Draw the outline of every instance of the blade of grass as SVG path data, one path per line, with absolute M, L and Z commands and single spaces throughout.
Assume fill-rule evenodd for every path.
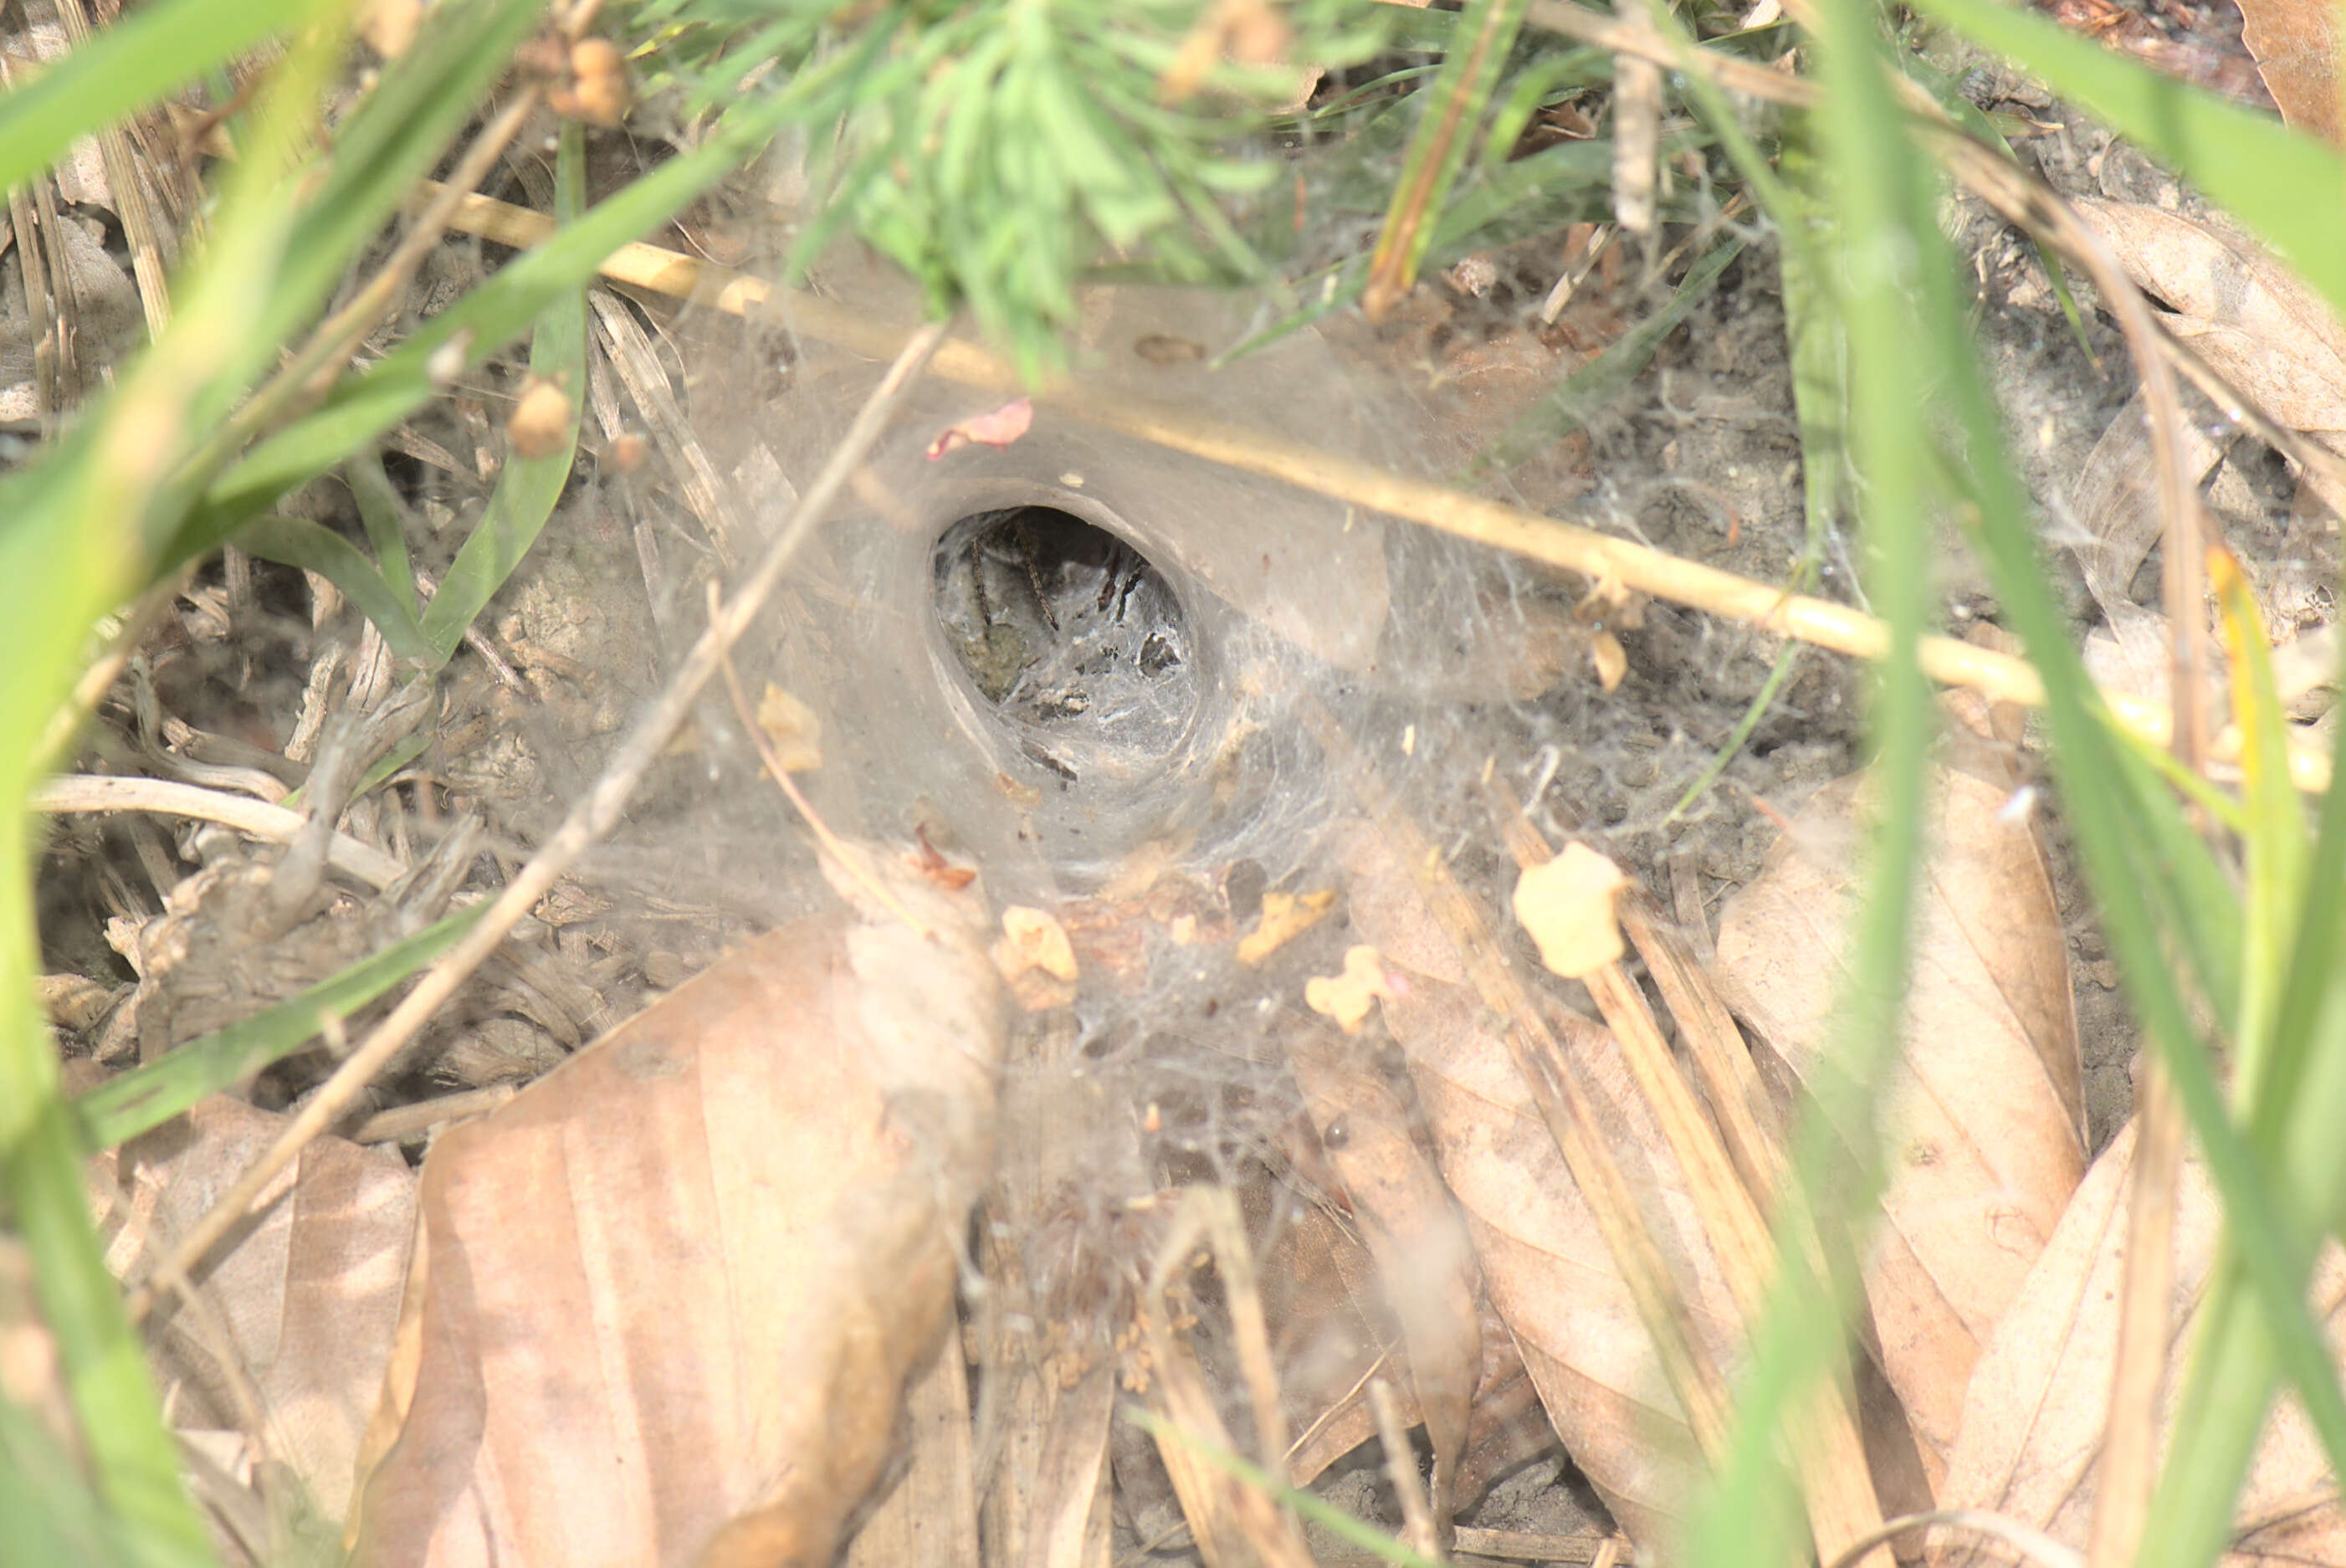
M 1525 0 L 1472 0 L 1459 25 L 1469 36 L 1464 48 L 1452 46 L 1430 91 L 1372 258 L 1363 305 L 1372 321 L 1382 318 L 1414 283 L 1419 264 L 1432 240 L 1435 219 L 1443 211 L 1448 191 L 1464 167 L 1473 137 L 1522 24 Z
M 313 520 L 271 514 L 253 521 L 237 535 L 238 545 L 258 557 L 320 574 L 338 587 L 377 628 L 396 658 L 432 668 L 444 662 L 395 589 L 352 543 Z
M 1900 1034 L 1933 709 L 1919 656 L 1929 597 L 1933 465 L 1926 410 L 1929 377 L 1912 347 L 1937 321 L 1964 320 L 1947 260 L 1933 248 L 1932 182 L 1917 151 L 1898 133 L 1901 117 L 1879 61 L 1872 7 L 1860 0 L 1821 0 L 1821 76 L 1828 91 L 1819 118 L 1845 272 L 1841 297 L 1848 326 L 1851 448 L 1867 486 L 1864 521 L 1877 609 L 1891 628 L 1891 653 L 1879 673 L 1872 714 L 1879 793 L 1847 988 L 1836 1003 L 1826 1060 L 1796 1145 L 1794 1186 L 1777 1225 L 1779 1278 L 1751 1337 L 1752 1360 L 1720 1471 L 1694 1510 L 1688 1534 L 1690 1561 L 1707 1565 L 1795 1560 L 1790 1481 L 1778 1451 L 1777 1433 L 1840 1354 L 1854 1282 L 1810 1277 L 1800 1245 L 1806 1207 L 1826 1211 L 1819 1232 L 1831 1236 L 1872 1214 L 1883 1167 L 1878 1138 L 1839 1153 L 1835 1128 L 1873 1128 L 1873 1101 Z M 1829 1170 L 1853 1154 L 1858 1177 L 1829 1180 Z
M 1998 594 L 2045 683 L 2055 778 L 2132 1005 L 2169 1072 L 2225 1209 L 2229 1251 L 2239 1263 L 2246 1301 L 2225 1308 L 2223 1278 L 2212 1288 L 2191 1388 L 2143 1534 L 2141 1563 L 2172 1568 L 2208 1562 L 2229 1526 L 2229 1507 L 2278 1372 L 2299 1395 L 2333 1466 L 2346 1459 L 2346 1407 L 2326 1345 L 2302 1296 L 2313 1257 L 2311 1232 L 2296 1195 L 2280 1189 L 2271 1161 L 2259 1157 L 2231 1119 L 2177 975 L 2171 937 L 2213 949 L 2194 956 L 2191 971 L 2214 970 L 2208 1005 L 2220 1017 L 2238 1009 L 2240 905 L 2154 775 L 2112 738 L 2036 556 L 2025 498 L 2004 463 L 1980 462 L 1981 453 L 1996 451 L 1998 427 L 1967 359 L 1948 358 L 1964 427 L 1976 525 Z M 2326 1119 L 2306 1143 L 2326 1162 L 2346 1157 L 2333 1131 L 2341 1105 L 2307 1094 L 2297 1110 Z
M 2346 1164 L 2333 1130 L 2346 1097 L 2346 991 L 2337 981 L 2346 949 L 2337 881 L 2346 852 L 2346 810 L 2335 789 L 2325 799 L 2309 851 L 2300 802 L 2274 799 L 2270 782 L 2277 749 L 2286 746 L 2284 719 L 2252 595 L 2230 557 L 2211 551 L 2210 576 L 2223 606 L 2234 692 L 2244 736 L 2247 948 L 2235 1100 L 2249 1119 L 2252 1144 L 2267 1166 L 2289 1174 L 2293 1197 L 2318 1231 L 2336 1227 Z M 2178 1431 L 2190 1433 L 2188 1470 L 2171 1463 L 2152 1503 L 2144 1563 L 2190 1561 L 2220 1546 L 2280 1373 L 2270 1332 L 2257 1314 L 2236 1243 L 2228 1237 L 2202 1311 L 2202 1329 L 2178 1412 Z
M 484 905 L 476 905 L 445 918 L 427 929 L 348 968 L 252 1018 L 186 1044 L 97 1086 L 72 1105 L 87 1148 L 107 1150 L 164 1123 L 209 1095 L 224 1090 L 316 1039 L 327 1017 L 345 1017 L 369 1003 L 451 947 L 475 922 Z
M 2283 711 L 2253 592 L 2229 552 L 2212 545 L 2208 551 L 2208 578 L 2221 608 L 2236 721 L 2242 731 L 2244 932 L 2241 992 L 2232 1031 L 2237 1047 L 2232 1103 L 2244 1110 L 2259 1104 L 2269 1081 L 2273 1031 L 2284 988 L 2290 922 L 2299 904 L 2308 847 L 2304 807 L 2288 777 Z
M 343 465 L 343 473 L 359 511 L 382 578 L 396 596 L 401 609 L 412 617 L 417 611 L 417 593 L 407 543 L 407 509 L 383 470 L 380 451 L 371 444 L 352 455 Z
M 559 295 L 541 314 L 532 342 L 531 372 L 566 390 L 568 423 L 555 451 L 536 458 L 511 450 L 483 515 L 461 548 L 420 621 L 422 636 L 442 663 L 454 654 L 473 622 L 533 545 L 561 495 L 575 460 L 586 386 L 586 295 L 581 288 Z M 575 221 L 584 200 L 583 139 L 577 124 L 566 121 L 561 133 L 556 168 L 556 221 Z
M 11 1561 L 32 1564 L 74 1564 L 95 1568 L 113 1568 L 132 1561 L 82 1473 L 57 1441 L 33 1414 L 0 1391 L 0 1518 L 9 1521 Z
M 345 7 L 322 0 L 244 0 L 226 7 L 209 0 L 168 0 L 132 10 L 85 48 L 76 49 L 26 85 L 0 97 L 0 192 L 13 188 L 63 158 L 74 142 L 184 86 L 306 18 Z
M 0 511 L 0 623 L 11 627 L 12 677 L 0 692 L 0 799 L 20 803 L 27 791 L 35 740 L 68 690 L 93 622 L 149 579 L 145 545 L 174 461 L 190 440 L 199 405 L 256 355 L 246 331 L 265 308 L 294 228 L 299 191 L 288 176 L 301 156 L 324 86 L 340 62 L 342 37 L 335 26 L 311 27 L 271 70 L 215 220 L 211 242 L 193 268 L 174 323 L 126 373 L 113 392 L 34 473 L 8 485 Z M 0 845 L 0 1182 L 32 1261 L 97 1489 L 134 1560 L 157 1564 L 208 1561 L 208 1535 L 179 1488 L 178 1456 L 87 1212 L 73 1118 L 59 1096 L 54 1046 L 31 1001 L 36 952 L 27 839 L 20 831 Z

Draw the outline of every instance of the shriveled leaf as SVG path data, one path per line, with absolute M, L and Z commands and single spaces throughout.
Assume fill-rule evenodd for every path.
M 2082 1550 L 2089 1533 L 2109 1387 L 2116 1349 L 2127 1196 L 2137 1128 L 2130 1124 L 2095 1163 L 1978 1363 L 1964 1409 L 1961 1432 L 1940 1498 L 1943 1507 L 1988 1509 L 2018 1519 Z M 2236 1535 L 2224 1561 L 2235 1564 L 2346 1562 L 2346 1522 L 2320 1442 L 2294 1399 L 2284 1399 L 2271 1413 L 2234 1513 Z M 2224 1221 L 2216 1193 L 2200 1162 L 2188 1156 L 2178 1176 L 2173 1237 L 2172 1338 L 2167 1388 L 2170 1407 L 2181 1385 L 2180 1368 L 2195 1337 L 2181 1326 L 2207 1283 Z M 2346 1329 L 2346 1257 L 2333 1243 L 2316 1269 L 2310 1301 L 2334 1345 Z M 2172 1436 L 2173 1410 L 2162 1412 L 2161 1445 Z
M 287 1466 L 317 1521 L 339 1522 L 351 1499 L 362 1440 L 389 1364 L 414 1227 L 415 1176 L 397 1153 L 323 1136 L 263 1192 L 252 1219 L 199 1280 L 209 1313 L 199 1316 L 166 1291 L 155 1309 L 151 1359 L 180 1435 L 232 1454 L 240 1438 L 260 1440 L 262 1457 Z M 132 1145 L 97 1157 L 93 1190 L 110 1268 L 119 1276 L 145 1261 L 149 1238 L 182 1236 L 282 1132 L 286 1117 L 215 1095 Z M 262 1430 L 253 1432 L 223 1357 L 234 1358 L 260 1400 Z M 214 1339 L 208 1317 L 225 1331 L 225 1344 Z
M 1621 1524 L 1640 1544 L 1663 1543 L 1699 1471 L 1697 1444 L 1593 1211 L 1576 1186 L 1494 1026 L 1401 858 L 1381 839 L 1360 832 L 1343 849 L 1354 926 L 1407 982 L 1384 1002 L 1383 1016 L 1403 1050 L 1442 1173 L 1462 1209 L 1490 1299 L 1509 1329 L 1557 1433 Z M 1738 1339 L 1738 1319 L 1669 1152 L 1609 1033 L 1589 1022 L 1559 1013 L 1552 1021 L 1596 1101 L 1649 1226 L 1684 1269 L 1689 1316 L 1713 1355 L 1726 1359 Z
M 2337 53 L 2337 11 L 2332 0 L 2240 0 L 2241 37 L 2286 124 L 2319 136 L 2334 144 L 2346 140 L 2346 122 L 2341 122 L 2341 100 Z
M 2085 1167 L 2081 1075 L 2061 920 L 2043 860 L 2025 816 L 2004 811 L 2013 788 L 1940 769 L 1917 918 L 1904 1047 L 1881 1105 L 1892 1172 L 1866 1274 L 1887 1373 L 1909 1411 L 1934 1474 L 1951 1453 L 1973 1365 L 2060 1217 Z M 1759 877 L 1727 903 L 1718 938 L 1717 978 L 1736 1011 L 1799 1077 L 1819 1064 L 1832 1002 L 1846 988 L 1860 871 L 1850 850 L 1862 840 L 1866 789 L 1862 774 L 1829 784 L 1798 817 Z
M 358 1561 L 411 1563 L 612 1561 L 733 1564 L 830 1561 L 852 1514 L 884 1471 L 903 1389 L 935 1353 L 951 1309 L 966 1208 L 990 1170 L 1003 1003 L 975 889 L 953 896 L 882 866 L 932 938 L 883 911 L 805 920 L 751 943 L 534 1085 L 492 1118 L 443 1137 L 423 1172 L 417 1363 L 386 1395 L 398 1436 L 365 1483 Z
M 2227 381 L 2275 422 L 2305 433 L 2333 450 L 2346 450 L 2346 327 L 2310 285 L 2249 238 L 2212 219 L 2201 223 L 2151 207 L 2088 199 L 2076 205 L 2136 282 L 2168 307 L 2161 319 Z M 2324 494 L 2334 508 L 2346 498 Z

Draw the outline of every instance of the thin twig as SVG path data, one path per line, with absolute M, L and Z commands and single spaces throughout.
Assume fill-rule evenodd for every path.
M 458 989 L 590 846 L 616 825 L 634 792 L 657 763 L 729 647 L 745 633 L 818 523 L 831 507 L 945 336 L 944 323 L 930 323 L 914 332 L 750 575 L 694 646 L 659 699 L 638 721 L 590 790 L 574 804 L 558 830 L 525 863 L 464 939 L 434 964 L 303 1106 L 273 1144 L 189 1232 L 170 1262 L 190 1268 L 236 1226 L 266 1185 L 343 1114 L 359 1093 Z M 152 1306 L 152 1292 L 141 1286 L 126 1305 L 135 1322 Z
M 49 779 L 34 789 L 28 801 L 33 809 L 56 814 L 152 811 L 220 823 L 253 837 L 279 843 L 291 842 L 310 821 L 309 814 L 253 799 L 176 781 L 141 777 L 73 775 Z M 327 863 L 375 887 L 384 889 L 406 874 L 408 868 L 393 858 L 346 834 L 336 832 L 328 842 Z
M 2004 1516 L 1975 1509 L 1951 1509 L 1912 1513 L 1886 1521 L 1876 1535 L 1853 1544 L 1826 1568 L 1851 1568 L 1861 1553 L 1917 1528 L 1935 1527 L 1967 1531 L 2003 1542 L 2039 1568 L 2085 1568 L 2084 1561 L 2076 1552 L 2039 1530 Z
M 490 1114 L 511 1101 L 519 1091 L 513 1083 L 501 1083 L 392 1108 L 367 1118 L 347 1135 L 350 1141 L 362 1145 L 397 1142 L 423 1134 L 436 1125 Z

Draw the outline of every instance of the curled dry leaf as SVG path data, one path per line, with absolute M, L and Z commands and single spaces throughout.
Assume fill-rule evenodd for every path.
M 1004 935 L 994 950 L 995 961 L 1006 979 L 1013 980 L 1028 969 L 1039 968 L 1058 980 L 1073 983 L 1078 976 L 1078 967 L 1069 936 L 1060 922 L 1046 911 L 1015 904 L 1005 909 L 1001 919 Z
M 1698 1447 L 1593 1211 L 1577 1188 L 1509 1054 L 1403 858 L 1379 834 L 1356 829 L 1342 842 L 1353 923 L 1407 982 L 1406 994 L 1386 999 L 1382 1014 L 1403 1050 L 1442 1174 L 1463 1212 L 1491 1301 L 1510 1331 L 1558 1435 L 1620 1522 L 1644 1547 L 1668 1542 L 1672 1522 L 1699 1473 Z M 1688 1315 L 1714 1357 L 1727 1358 L 1738 1337 L 1736 1314 L 1668 1148 L 1607 1031 L 1570 1014 L 1551 1020 L 1605 1115 L 1605 1130 L 1655 1234 L 1688 1290 Z
M 2331 451 L 2346 452 L 2346 329 L 2313 290 L 2250 239 L 2211 220 L 2198 222 L 2151 207 L 2087 199 L 2076 202 L 2079 213 L 2110 248 L 2137 285 L 2168 307 L 2161 320 L 2228 382 L 2277 423 L 2302 432 Z M 2346 497 L 2323 495 L 2334 510 Z
M 951 1311 L 967 1207 L 990 1171 L 1003 1008 L 976 889 L 951 896 L 892 865 L 892 894 L 935 933 L 930 940 L 881 910 L 802 921 L 750 944 L 537 1083 L 493 1117 L 444 1136 L 423 1170 L 420 1257 L 406 1304 L 415 1353 L 385 1390 L 382 1451 L 352 1523 L 358 1563 L 418 1564 L 612 1561 L 713 1565 L 829 1563 L 849 1520 L 887 1466 L 903 1389 L 937 1350 Z
M 1947 1508 L 1980 1508 L 2008 1515 L 2082 1550 L 2089 1534 L 2110 1381 L 2116 1357 L 2124 1245 L 2137 1125 L 2130 1124 L 2095 1163 L 2012 1303 L 1974 1370 L 1941 1502 Z M 2334 1563 L 2346 1560 L 2346 1519 L 2319 1441 L 2292 1395 L 2271 1413 L 2238 1503 L 2229 1563 Z M 2200 1162 L 2188 1156 L 2177 1177 L 2169 1350 L 2161 1442 L 2171 1427 L 2183 1359 L 2194 1340 L 2186 1318 L 2201 1297 L 2222 1230 L 2221 1207 Z M 2333 1242 L 2315 1269 L 2310 1305 L 2335 1346 L 2346 1331 L 2346 1257 Z M 1941 1543 L 1934 1557 L 1941 1563 L 1969 1560 L 1954 1543 Z
M 1882 1103 L 1881 1133 L 1892 1156 L 1889 1184 L 1865 1275 L 1886 1372 L 1907 1408 L 1934 1481 L 1952 1451 L 1973 1365 L 2060 1217 L 2085 1167 L 2081 1076 L 2060 912 L 2026 817 L 2006 818 L 2009 787 L 1940 769 L 1918 901 L 1904 1045 Z M 1798 1078 L 1818 1070 L 1831 1007 L 1846 985 L 1865 793 L 1862 775 L 1829 784 L 1794 820 L 1760 877 L 1728 901 L 1718 935 L 1718 981 L 1736 1011 Z
M 1614 902 L 1628 883 L 1617 865 L 1576 841 L 1552 859 L 1522 872 L 1512 898 L 1516 917 L 1537 945 L 1544 964 L 1557 975 L 1578 979 L 1620 958 L 1625 950 Z
M 1384 1298 L 1402 1329 L 1417 1412 L 1423 1421 L 1433 1453 L 1432 1500 L 1437 1527 L 1446 1542 L 1457 1498 L 1458 1468 L 1467 1444 L 1470 1410 L 1484 1359 L 1477 1304 L 1482 1284 L 1459 1214 L 1432 1162 L 1413 1135 L 1413 1111 L 1402 1090 L 1382 1072 L 1364 1044 L 1318 1028 L 1300 1028 L 1290 1038 L 1289 1062 L 1330 1164 L 1343 1184 L 1378 1271 Z M 1356 947 L 1352 954 L 1366 953 L 1374 965 L 1374 948 Z
M 159 1298 L 153 1319 L 153 1365 L 179 1434 L 231 1469 L 263 1456 L 289 1468 L 321 1520 L 340 1520 L 349 1505 L 363 1435 L 391 1357 L 414 1229 L 415 1176 L 397 1153 L 325 1137 L 315 1140 L 262 1195 L 230 1250 L 218 1256 L 197 1285 L 209 1311 L 199 1315 L 168 1291 Z M 285 1117 L 219 1095 L 201 1100 L 182 1117 L 93 1162 L 93 1201 L 117 1276 L 150 1262 L 149 1239 L 183 1235 L 282 1132 Z M 258 1434 L 222 1359 L 241 1367 L 262 1406 Z M 240 1439 L 258 1436 L 263 1454 L 240 1451 Z
M 1590 642 L 1591 659 L 1603 691 L 1609 694 L 1617 688 L 1627 673 L 1628 664 L 1627 652 L 1615 636 L 1609 631 L 1598 631 L 1592 635 Z
M 925 455 L 931 463 L 958 449 L 974 443 L 1000 449 L 1010 446 L 1025 435 L 1032 426 L 1035 412 L 1032 400 L 1022 397 L 988 412 L 954 423 L 935 437 L 926 449 Z
M 1010 906 L 1002 914 L 1003 935 L 993 944 L 992 958 L 1022 1009 L 1035 1013 L 1069 1004 L 1075 1000 L 1075 985 L 1080 971 L 1069 934 L 1058 920 L 1046 911 L 1025 906 Z

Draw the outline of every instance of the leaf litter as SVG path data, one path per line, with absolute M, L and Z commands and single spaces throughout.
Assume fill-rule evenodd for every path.
M 1504 778 L 1541 831 L 1645 869 L 1668 847 L 1698 859 L 1696 902 L 1751 883 L 1720 927 L 1727 972 L 1754 951 L 1824 970 L 1842 882 L 1786 893 L 1787 865 L 1846 848 L 1853 720 L 1850 681 L 1813 660 L 1688 833 L 1663 815 L 1767 672 L 1765 642 L 1661 606 L 1594 642 L 1573 623 L 1578 586 L 1077 432 L 1003 433 L 1000 401 L 936 393 L 866 475 L 858 517 L 819 543 L 761 653 L 799 708 L 780 728 L 823 739 L 804 779 L 945 940 L 920 946 L 885 909 L 838 914 L 716 711 L 576 891 L 547 902 L 512 971 L 416 1059 L 415 1078 L 474 1082 L 450 1064 L 504 1033 L 534 1062 L 571 1058 L 502 1112 L 435 1139 L 401 1341 L 354 1523 L 385 1561 L 617 1538 L 689 1562 L 714 1538 L 829 1555 L 890 1463 L 905 1395 L 917 1430 L 911 1469 L 850 1550 L 929 1540 L 906 1498 L 993 1561 L 1102 1562 L 1109 1541 L 1178 1549 L 1165 1473 L 1113 1414 L 1136 1381 L 1264 1462 L 1259 1338 L 1279 1345 L 1298 1481 L 1373 1431 L 1360 1389 L 1377 1367 L 1428 1434 L 1435 1501 L 1472 1504 L 1513 1464 L 1557 1499 L 1556 1436 L 1612 1514 L 1549 1504 L 1526 1540 L 1661 1542 L 1704 1441 L 1617 1259 L 1425 894 L 1424 866 L 1327 828 L 1349 798 L 1324 755 L 1291 743 L 1297 690 L 1321 694 L 1429 830 L 1428 850 L 1498 910 L 1515 876 L 1471 779 Z M 617 299 L 589 385 L 464 389 L 392 441 L 399 501 L 426 550 L 485 495 L 498 427 L 527 456 L 533 399 L 562 427 L 584 406 L 594 464 L 495 626 L 484 622 L 401 793 L 351 808 L 351 825 L 413 864 L 450 800 L 484 809 L 499 854 L 538 839 L 633 701 L 674 662 L 709 567 L 772 521 L 864 374 L 847 356 Z M 1375 333 L 1344 322 L 1228 382 L 1204 380 L 1232 324 L 1133 290 L 1087 320 L 1108 386 L 1189 399 L 1434 471 L 1514 420 L 1618 300 L 1583 287 L 1561 332 L 1519 321 L 1558 280 L 1536 247 L 1506 248 L 1408 297 Z M 1771 280 L 1743 263 L 1618 406 L 1494 482 L 1759 578 L 1780 579 L 1801 538 L 1788 403 L 1749 390 L 1781 369 Z M 366 706 L 389 665 L 328 585 L 250 565 L 196 582 L 174 613 L 171 754 L 217 768 L 287 758 L 328 706 Z M 1976 1441 L 1959 1365 L 2004 1366 L 1997 1315 L 2064 1249 L 2057 1157 L 1981 1227 L 1947 1232 L 1938 1217 L 1981 1200 L 1920 1189 L 1875 1271 L 1882 1357 L 1926 1452 L 1955 1487 Z M 1123 682 L 1004 665 L 1051 713 L 1005 740 L 984 689 L 931 636 L 937 529 L 1044 493 L 1113 532 L 1171 583 L 1158 596 L 1112 552 L 1016 548 L 985 559 L 983 627 L 1033 640 L 1086 625 Z M 1568 985 L 1535 1007 L 1586 1073 L 1627 1193 L 1685 1300 L 1696 1359 L 1732 1366 L 1740 1321 L 1687 1176 L 1614 1039 Z M 2030 952 L 1981 962 L 2007 1005 L 2041 1022 L 2067 993 L 2062 872 L 2031 848 L 1946 877 L 1949 921 L 2028 899 Z M 2008 1033 L 2026 1106 L 1968 1106 L 1984 1127 L 2085 1152 L 2083 1079 L 2063 1076 L 2058 1027 Z M 149 926 L 194 849 L 136 830 L 66 853 L 129 932 Z M 1176 687 L 1202 669 L 1201 745 L 1151 751 L 1069 721 Z M 1208 1543 L 1289 1538 L 1245 1493 L 1190 1466 L 1172 1479 Z M 1950 772 L 1946 841 L 2014 848 L 2014 779 L 1974 790 Z M 1222 1183 L 1249 1195 L 1200 1267 L 1165 1240 L 1188 1189 Z M 255 1311 L 300 1273 L 255 1237 L 205 1288 Z M 261 701 L 233 697 L 219 616 L 279 638 Z M 833 1470 L 793 1479 L 780 1429 L 741 1423 L 748 1388 L 770 1389 Z M 1741 1006 L 1796 1070 L 1815 995 Z M 346 1366 L 314 1492 L 332 1518 L 356 1387 Z M 770 1295 L 699 1281 L 719 1235 L 726 1264 L 763 1269 Z M 994 1010 L 1003 971 L 1054 987 L 1005 1025 Z M 733 388 L 788 394 L 799 431 L 745 414 Z M 1973 1018 L 1918 1000 L 1916 1028 L 1972 1045 Z M 577 1465 L 516 1463 L 516 1435 L 580 1444 Z M 418 289 L 479 269 L 480 248 L 451 240 Z M 326 483 L 294 504 L 349 522 L 356 492 Z M 321 682 L 297 651 L 341 636 L 357 646 Z M 308 1165 L 269 1223 L 317 1219 Z M 306 1408 L 249 1354 L 271 1420 Z M 1800 807 L 1790 849 L 1743 800 Z M 925 443 L 975 431 L 924 486 Z M 670 998 L 578 1052 L 648 990 Z M 648 367 L 694 417 L 664 422 Z M 994 1172 L 971 1248 L 957 1223 Z M 187 1129 L 260 1112 L 206 1103 Z M 755 1200 L 757 1224 L 700 1223 Z M 381 1339 L 382 1297 L 351 1346 Z M 638 1482 L 597 1486 L 620 1453 Z

